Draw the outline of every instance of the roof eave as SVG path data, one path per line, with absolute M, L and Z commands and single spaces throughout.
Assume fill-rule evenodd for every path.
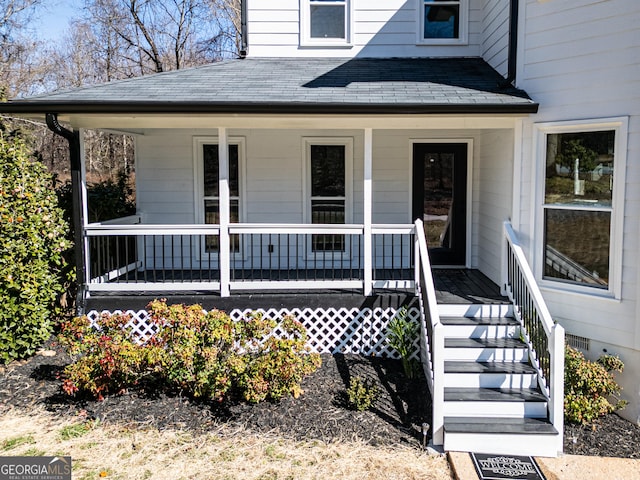
M 437 114 L 536 114 L 540 105 L 534 102 L 510 103 L 481 103 L 395 104 L 307 103 L 217 103 L 183 102 L 82 102 L 48 101 L 44 102 L 28 101 L 12 101 L 0 104 L 0 114 L 28 114 L 32 115 L 54 113 L 63 115 L 92 114 L 130 115 L 141 114 L 274 114 L 336 114 L 340 115 L 353 114 L 393 114 L 402 115 Z

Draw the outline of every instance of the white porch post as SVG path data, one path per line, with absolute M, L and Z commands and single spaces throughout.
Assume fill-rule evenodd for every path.
M 79 184 L 82 213 L 82 234 L 84 245 L 83 254 L 84 258 L 85 272 L 84 285 L 86 289 L 90 283 L 91 272 L 90 271 L 90 260 L 89 239 L 85 234 L 86 228 L 89 223 L 88 208 L 88 199 L 86 183 L 86 163 L 85 152 L 84 129 L 81 129 L 79 133 L 80 163 L 80 186 Z
M 364 217 L 363 221 L 364 225 L 364 237 L 363 241 L 364 245 L 364 295 L 368 296 L 372 294 L 373 286 L 373 259 L 372 216 L 372 203 L 373 199 L 372 188 L 372 157 L 373 153 L 372 140 L 372 136 L 373 132 L 372 128 L 364 128 L 364 135 Z
M 230 296 L 230 237 L 229 235 L 230 211 L 229 167 L 228 144 L 227 132 L 226 128 L 218 128 L 218 135 L 219 163 L 219 213 L 220 225 L 219 256 L 220 278 L 220 296 L 225 297 Z

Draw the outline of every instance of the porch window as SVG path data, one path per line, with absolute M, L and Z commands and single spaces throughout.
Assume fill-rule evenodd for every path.
M 542 225 L 543 238 L 542 267 L 542 278 L 553 282 L 613 292 L 616 278 L 620 276 L 621 220 L 618 206 L 623 199 L 621 193 L 624 170 L 624 156 L 618 150 L 620 129 L 613 125 L 604 124 L 588 128 L 551 128 L 544 134 L 544 191 Z
M 432 44 L 445 44 L 466 43 L 467 32 L 468 0 L 418 0 L 420 3 L 420 26 L 419 43 Z
M 301 22 L 302 44 L 344 45 L 349 43 L 349 4 L 350 0 L 301 0 Z
M 203 194 L 204 224 L 219 224 L 220 220 L 219 207 L 219 152 L 217 144 L 202 144 Z M 240 223 L 240 190 L 239 157 L 239 144 L 229 144 L 229 179 L 230 201 L 230 223 Z M 207 236 L 205 240 L 205 253 L 219 252 L 219 236 Z M 240 243 L 238 235 L 230 235 L 231 251 L 235 253 L 239 252 Z
M 351 162 L 351 142 L 343 142 L 320 141 L 323 143 L 307 142 L 307 149 L 310 193 L 309 198 L 309 209 L 311 224 L 347 224 L 349 213 L 349 183 Z M 346 252 L 345 235 L 317 234 L 312 236 L 311 245 L 312 252 Z

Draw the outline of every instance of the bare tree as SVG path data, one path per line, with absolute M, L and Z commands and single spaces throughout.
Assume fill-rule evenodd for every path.
M 129 70 L 124 76 L 141 75 L 178 69 L 210 62 L 215 60 L 221 56 L 221 35 L 212 19 L 208 4 L 205 0 L 87 0 L 86 4 L 88 13 L 86 20 L 93 25 L 96 37 L 111 38 L 111 45 L 117 48 L 121 65 L 127 65 Z
M 232 57 L 237 56 L 241 49 L 241 23 L 242 19 L 241 0 L 209 0 L 207 1 L 212 17 L 217 25 L 220 36 L 218 40 L 225 57 Z
M 25 29 L 35 13 L 35 8 L 42 4 L 42 0 L 0 0 L 0 98 L 7 97 L 12 97 L 33 91 L 30 85 L 33 78 L 32 71 L 37 69 L 35 59 L 37 48 L 37 42 L 29 38 Z

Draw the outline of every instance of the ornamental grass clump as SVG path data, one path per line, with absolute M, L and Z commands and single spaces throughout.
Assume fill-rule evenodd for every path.
M 418 364 L 412 357 L 415 351 L 415 343 L 418 338 L 418 324 L 407 318 L 407 310 L 403 307 L 389 323 L 387 327 L 387 340 L 390 346 L 400 355 L 405 376 L 409 379 L 417 378 Z
M 39 346 L 51 336 L 55 322 L 56 302 L 64 292 L 64 286 L 72 274 L 65 261 L 65 253 L 72 245 L 65 237 L 68 228 L 52 187 L 52 178 L 43 165 L 33 160 L 25 143 L 19 137 L 6 135 L 0 123 L 0 359 L 0 363 L 7 363 L 15 359 L 33 355 Z
M 192 397 L 221 402 L 233 394 L 249 402 L 278 399 L 289 394 L 296 397 L 302 393 L 301 380 L 320 366 L 320 356 L 308 351 L 306 331 L 300 322 L 291 317 L 286 317 L 279 323 L 257 314 L 236 322 L 220 310 L 204 312 L 200 306 L 168 305 L 163 301 L 153 301 L 148 308 L 155 333 L 148 339 L 135 337 L 127 315 L 104 315 L 95 325 L 85 316 L 64 324 L 59 340 L 76 359 L 63 373 L 63 390 L 70 395 L 85 392 L 99 399 L 110 393 L 117 393 L 129 388 L 163 385 L 165 389 L 184 393 Z
M 622 372 L 624 367 L 623 362 L 618 357 L 610 355 L 603 355 L 595 362 L 587 361 L 583 354 L 569 346 L 565 347 L 565 367 L 564 386 L 565 390 L 564 407 L 565 418 L 568 422 L 586 425 L 591 423 L 599 417 L 625 407 L 626 402 L 618 398 L 621 388 L 614 379 L 611 372 L 615 371 Z

